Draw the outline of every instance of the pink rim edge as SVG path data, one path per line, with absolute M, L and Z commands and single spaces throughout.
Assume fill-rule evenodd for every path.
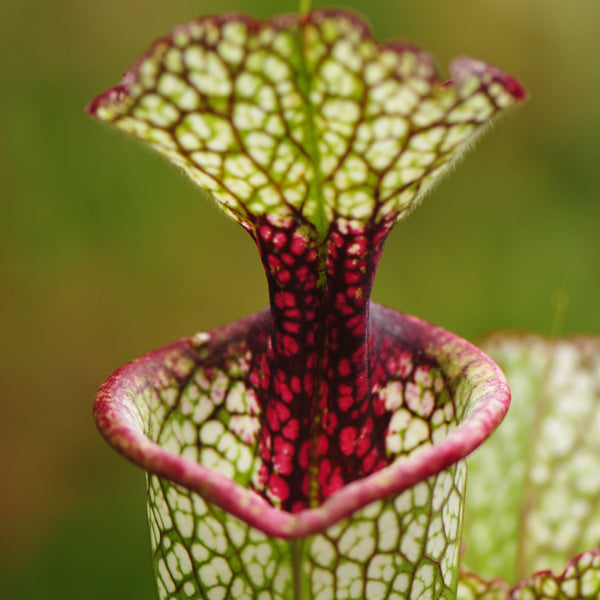
M 98 391 L 94 404 L 94 416 L 99 430 L 110 445 L 135 464 L 201 495 L 206 500 L 268 535 L 288 539 L 304 537 L 323 530 L 372 502 L 401 492 L 457 463 L 478 447 L 502 421 L 510 405 L 510 390 L 503 372 L 487 355 L 467 341 L 447 331 L 414 317 L 381 308 L 403 318 L 408 326 L 420 335 L 424 350 L 440 361 L 441 368 L 450 358 L 452 372 L 459 373 L 473 386 L 474 408 L 469 410 L 466 418 L 441 443 L 427 448 L 407 459 L 400 459 L 380 471 L 347 485 L 330 497 L 320 506 L 292 514 L 273 507 L 256 493 L 197 463 L 169 452 L 151 440 L 144 434 L 131 409 L 134 395 L 143 388 L 151 366 L 160 364 L 162 357 L 174 351 L 193 351 L 192 338 L 186 338 L 148 354 L 124 366 L 111 375 Z

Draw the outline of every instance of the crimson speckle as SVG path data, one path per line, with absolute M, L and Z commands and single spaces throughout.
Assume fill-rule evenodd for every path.
M 283 404 L 279 402 L 275 405 L 276 409 L 280 422 L 286 422 L 290 417 L 290 411 L 288 407 L 284 404 Z
M 292 337 L 288 335 L 283 335 L 283 350 L 286 355 L 296 355 L 299 351 L 299 346 L 296 340 Z
M 357 433 L 354 427 L 349 426 L 344 428 L 340 433 L 340 448 L 343 454 L 347 456 L 351 455 L 355 450 L 355 445 Z
M 273 458 L 273 464 L 274 470 L 278 473 L 282 475 L 289 475 L 292 473 L 293 467 L 292 461 L 290 456 L 280 453 L 276 453 Z
M 363 460 L 362 465 L 364 472 L 371 472 L 376 462 L 379 457 L 378 454 L 377 449 L 373 448 L 365 457 Z
M 327 453 L 329 446 L 329 441 L 326 435 L 320 435 L 317 442 L 316 449 L 317 455 L 322 456 L 323 456 Z
M 313 377 L 308 374 L 304 376 L 304 388 L 307 395 L 312 396 L 314 390 Z
M 289 403 L 294 399 L 294 395 L 292 391 L 288 386 L 287 384 L 283 383 L 280 384 L 279 392 L 284 402 Z
M 341 411 L 345 412 L 351 408 L 354 402 L 354 398 L 350 395 L 345 395 L 347 396 L 340 396 L 338 399 L 338 405 Z
M 301 384 L 299 376 L 293 375 L 290 381 L 290 386 L 292 391 L 296 394 L 300 393 L 301 389 Z
M 351 364 L 349 360 L 345 358 L 340 361 L 338 368 L 338 371 L 341 376 L 345 377 L 351 374 Z
M 281 262 L 279 258 L 273 255 L 269 255 L 267 258 L 267 261 L 269 265 L 272 269 L 279 269 L 281 266 Z
M 282 295 L 283 301 L 285 306 L 289 308 L 296 306 L 296 299 L 294 295 L 292 293 L 288 292 L 284 292 L 280 295 Z
M 272 242 L 273 240 L 273 245 L 277 248 L 282 248 L 285 244 L 287 240 L 287 236 L 283 233 L 281 232 L 277 232 L 273 237 Z
M 290 511 L 294 514 L 298 513 L 306 509 L 307 507 L 306 503 L 302 501 L 295 501 L 292 506 Z M 308 489 L 305 493 L 306 494 L 308 493 Z
M 344 483 L 344 479 L 343 479 L 340 466 L 336 465 L 331 476 L 330 476 L 328 481 L 325 482 L 324 486 L 324 492 L 328 497 L 343 487 Z
M 297 255 L 301 255 L 306 249 L 306 241 L 299 235 L 296 234 L 292 236 L 292 240 L 290 248 L 292 252 Z
M 324 488 L 331 473 L 332 469 L 330 460 L 326 458 L 322 458 L 319 465 L 319 470 L 317 478 L 318 484 Z
M 267 421 L 269 426 L 272 431 L 279 431 L 280 427 L 280 423 L 278 413 L 275 406 L 269 406 L 266 411 L 266 415 Z
M 289 487 L 284 478 L 282 478 L 279 474 L 275 473 L 271 473 L 268 480 L 268 487 L 273 494 L 282 502 L 287 502 L 290 492 Z
M 302 266 L 296 270 L 296 276 L 299 281 L 303 283 L 307 281 L 309 275 L 309 271 L 307 267 L 306 266 Z
M 285 311 L 285 315 L 287 319 L 294 320 L 298 320 L 302 318 L 302 314 L 300 310 L 295 308 L 293 309 L 288 309 Z
M 287 283 L 290 281 L 291 277 L 291 273 L 287 270 L 283 270 L 278 273 L 278 280 L 283 284 Z
M 384 415 L 386 411 L 385 402 L 381 397 L 375 397 L 372 403 L 373 412 L 376 417 L 380 417 Z
M 259 232 L 261 237 L 264 241 L 269 241 L 272 237 L 273 232 L 271 228 L 267 226 L 263 226 L 259 228 Z
M 297 419 L 289 420 L 282 430 L 282 435 L 286 438 L 293 441 L 297 439 L 299 431 L 299 423 Z
M 301 445 L 298 454 L 298 462 L 300 467 L 305 470 L 308 469 L 310 462 L 310 457 L 311 441 L 306 439 Z
M 356 453 L 358 457 L 363 457 L 371 446 L 371 439 L 369 435 L 366 435 L 361 432 L 361 434 L 358 438 L 356 446 Z

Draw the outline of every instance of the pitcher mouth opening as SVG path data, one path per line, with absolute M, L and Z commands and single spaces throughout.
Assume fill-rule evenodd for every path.
M 413 406 L 406 390 L 414 381 L 398 378 L 394 394 L 403 386 L 404 395 L 390 399 L 383 390 L 390 416 L 386 446 L 390 451 L 387 466 L 345 485 L 317 505 L 293 513 L 272 505 L 267 495 L 256 488 L 257 459 L 256 448 L 262 408 L 252 401 L 253 395 L 241 398 L 242 390 L 223 379 L 223 369 L 226 365 L 232 374 L 248 368 L 249 355 L 244 340 L 257 338 L 270 321 L 267 309 L 234 324 L 181 340 L 138 359 L 116 371 L 99 390 L 94 407 L 95 418 L 101 433 L 113 447 L 139 467 L 199 494 L 206 500 L 269 535 L 286 538 L 302 537 L 322 530 L 376 500 L 399 493 L 460 461 L 488 437 L 506 413 L 510 400 L 509 388 L 502 372 L 485 354 L 461 338 L 416 318 L 373 304 L 371 308 L 373 332 L 383 332 L 396 343 L 388 358 L 388 363 L 398 365 L 401 353 L 406 361 L 407 351 L 423 364 L 436 365 L 435 374 L 430 370 L 413 371 L 413 375 L 435 387 L 444 384 L 447 396 L 439 406 Z M 213 396 L 218 384 L 223 388 L 218 410 L 210 412 L 206 397 L 200 393 L 202 384 L 212 381 Z M 218 456 L 221 447 L 231 444 L 235 442 L 226 452 L 230 458 Z M 429 427 L 428 436 L 423 435 L 424 426 Z

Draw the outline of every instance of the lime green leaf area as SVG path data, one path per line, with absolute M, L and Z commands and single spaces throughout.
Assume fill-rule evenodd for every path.
M 259 215 L 274 215 L 281 219 L 292 218 L 306 224 L 313 235 L 322 240 L 335 219 L 391 225 L 406 213 L 492 117 L 526 95 L 515 80 L 478 61 L 466 58 L 455 61 L 450 69 L 454 82 L 442 86 L 430 56 L 413 46 L 395 43 L 379 44 L 372 40 L 365 24 L 351 13 L 318 11 L 302 16 L 288 16 L 265 22 L 237 16 L 207 18 L 179 27 L 168 37 L 160 41 L 124 76 L 123 83 L 102 95 L 91 104 L 88 111 L 147 142 L 170 159 L 218 201 L 233 216 L 251 228 Z
M 512 405 L 508 415 L 497 431 L 469 460 L 469 476 L 464 535 L 465 553 L 463 567 L 483 577 L 501 577 L 512 585 L 525 581 L 512 591 L 511 598 L 600 598 L 600 521 L 598 517 L 600 510 L 600 340 L 585 337 L 555 341 L 532 335 L 498 334 L 486 340 L 484 348 L 505 371 L 512 389 Z M 473 598 L 496 598 L 492 594 Z M 533 573 L 543 571 L 528 580 Z

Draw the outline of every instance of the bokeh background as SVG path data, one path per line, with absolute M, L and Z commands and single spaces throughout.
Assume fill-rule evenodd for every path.
M 153 591 L 145 517 L 143 474 L 123 460 L 101 440 L 91 418 L 93 392 L 115 368 L 141 354 L 183 336 L 229 322 L 263 307 L 268 297 L 257 255 L 248 236 L 205 200 L 178 172 L 134 141 L 84 116 L 84 106 L 99 92 L 120 80 L 121 73 L 156 38 L 195 16 L 228 10 L 249 12 L 262 17 L 297 10 L 294 0 L 174 0 L 157 4 L 140 0 L 54 1 L 1 0 L 0 13 L 0 495 L 0 597 L 24 600 L 153 598 Z M 486 330 L 510 327 L 545 333 L 600 333 L 600 103 L 600 3 L 596 0 L 453 0 L 351 0 L 346 5 L 368 16 L 377 38 L 408 38 L 433 51 L 444 77 L 450 58 L 464 53 L 496 64 L 525 82 L 532 99 L 502 121 L 406 222 L 397 227 L 388 242 L 374 291 L 375 300 L 426 319 L 474 340 Z

